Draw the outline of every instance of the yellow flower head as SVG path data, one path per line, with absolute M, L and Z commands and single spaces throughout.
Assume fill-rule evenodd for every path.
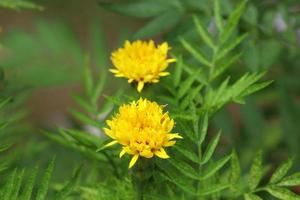
M 160 76 L 165 76 L 169 75 L 169 72 L 165 72 L 166 68 L 167 68 L 169 63 L 175 62 L 175 59 L 168 59 L 167 56 L 168 50 L 170 49 L 167 43 L 165 42 L 161 44 L 156 47 L 153 41 L 151 40 L 148 42 L 138 40 L 132 43 L 126 41 L 124 47 L 119 49 L 112 53 L 111 58 L 112 62 L 116 69 L 110 69 L 111 72 L 115 74 L 116 77 L 124 77 L 128 78 L 128 82 L 130 83 L 134 81 L 138 83 L 137 88 L 138 92 L 141 92 L 143 88 L 145 83 L 157 83 Z
M 138 100 L 126 105 L 122 105 L 119 109 L 119 113 L 114 116 L 111 120 L 107 120 L 106 122 L 109 128 L 104 128 L 105 133 L 114 140 L 105 146 L 109 146 L 118 143 L 122 145 L 122 149 L 120 153 L 121 158 L 125 153 L 133 155 L 129 165 L 129 169 L 134 165 L 140 156 L 147 158 L 151 158 L 155 155 L 161 158 L 165 159 L 169 158 L 163 147 L 173 146 L 176 142 L 172 139 L 178 138 L 182 138 L 178 133 L 170 133 L 174 126 L 174 121 L 169 116 L 167 112 L 163 113 L 163 107 L 154 102 L 149 101 L 141 98 Z

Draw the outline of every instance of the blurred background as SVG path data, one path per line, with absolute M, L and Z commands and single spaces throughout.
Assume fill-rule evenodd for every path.
M 0 1 L 0 60 L 1 98 L 12 96 L 10 107 L 1 112 L 3 120 L 10 116 L 17 124 L 2 137 L 8 140 L 13 136 L 19 138 L 19 142 L 14 145 L 17 149 L 14 162 L 23 165 L 33 165 L 38 161 L 47 162 L 50 155 L 57 154 L 59 169 L 67 169 L 85 158 L 50 141 L 39 133 L 41 128 L 74 127 L 81 125 L 69 114 L 68 109 L 77 106 L 71 96 L 72 93 L 82 93 L 84 56 L 89 54 L 94 74 L 103 73 L 110 65 L 110 52 L 118 47 L 127 39 L 131 40 L 139 38 L 146 39 L 152 38 L 158 41 L 167 40 L 176 52 L 180 50 L 178 36 L 200 43 L 191 17 L 197 15 L 206 25 L 210 33 L 214 35 L 216 28 L 212 11 L 213 3 L 209 0 L 167 0 L 121 1 L 53 0 L 36 0 L 33 7 L 23 4 L 18 7 L 10 7 Z M 269 87 L 247 99 L 244 105 L 230 104 L 214 117 L 211 129 L 223 129 L 222 148 L 236 148 L 244 165 L 249 164 L 257 149 L 263 149 L 267 160 L 276 165 L 291 155 L 296 156 L 295 168 L 300 168 L 300 18 L 300 0 L 250 0 L 236 33 L 249 32 L 248 38 L 236 50 L 243 53 L 242 59 L 226 74 L 236 78 L 243 73 L 267 70 L 266 80 L 275 80 Z M 231 0 L 221 0 L 222 13 L 225 19 L 239 1 Z M 107 73 L 108 80 L 104 93 L 113 94 L 117 89 L 118 80 L 113 79 L 111 74 Z M 64 170 L 59 170 L 60 176 L 54 176 L 58 179 L 68 175 Z

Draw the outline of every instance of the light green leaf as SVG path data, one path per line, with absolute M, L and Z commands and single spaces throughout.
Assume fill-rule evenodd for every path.
M 271 187 L 267 187 L 266 190 L 268 192 L 273 196 L 282 200 L 299 200 L 300 198 L 300 196 L 298 195 L 297 195 L 289 190 L 284 188 L 282 188 L 275 186 L 269 186 Z
M 54 166 L 55 160 L 54 157 L 48 166 L 45 172 L 43 177 L 39 188 L 37 192 L 36 199 L 37 200 L 44 200 L 46 198 L 49 186 L 49 184 L 52 173 Z
M 180 41 L 183 46 L 197 61 L 206 66 L 207 66 L 211 67 L 211 63 L 204 57 L 203 53 L 198 50 L 197 50 L 189 43 L 184 39 L 182 38 L 180 38 Z
M 180 84 L 180 86 L 178 90 L 178 94 L 177 96 L 179 99 L 186 95 L 189 91 L 193 83 L 194 83 L 198 76 L 202 71 L 203 70 L 199 70 L 197 71 L 191 76 L 190 76 Z
M 216 24 L 219 31 L 220 32 L 224 31 L 223 30 L 223 26 L 222 13 L 220 7 L 220 3 L 219 1 L 221 0 L 214 0 L 214 15 Z
M 199 144 L 202 144 L 204 141 L 207 133 L 208 125 L 208 113 L 205 113 L 202 119 L 201 120 L 200 131 L 198 135 L 200 135 L 196 138 L 199 138 Z
M 22 194 L 20 197 L 21 200 L 30 200 L 32 195 L 32 193 L 34 186 L 35 180 L 38 172 L 38 168 L 36 166 L 32 171 L 28 179 L 27 180 L 27 181 Z
M 244 34 L 238 37 L 232 42 L 227 46 L 226 46 L 223 48 L 222 49 L 217 55 L 217 56 L 216 60 L 220 60 L 222 59 L 235 48 L 246 38 L 248 34 L 246 34 L 248 33 Z
M 235 55 L 230 57 L 229 59 L 224 61 L 224 62 L 217 66 L 216 67 L 213 72 L 212 80 L 216 78 L 229 68 L 230 66 L 239 60 L 242 54 L 243 53 L 239 53 Z
M 194 16 L 194 22 L 196 26 L 197 31 L 204 42 L 209 46 L 214 49 L 215 48 L 215 44 L 214 44 L 213 40 L 207 31 L 200 22 L 196 16 Z
M 231 183 L 235 183 L 240 179 L 241 175 L 241 168 L 240 164 L 236 151 L 233 151 L 232 154 L 231 161 L 231 165 L 230 176 L 229 178 Z
M 218 144 L 220 137 L 221 133 L 220 135 L 220 131 L 211 141 L 208 145 L 207 149 L 206 150 L 204 153 L 201 163 L 202 164 L 204 164 L 208 162 L 211 158 Z
M 221 43 L 224 43 L 230 36 L 236 27 L 243 12 L 245 8 L 247 1 L 248 0 L 243 0 L 238 6 L 230 15 L 228 20 L 224 28 L 224 30 L 221 34 L 220 39 Z
M 177 87 L 178 86 L 180 82 L 183 69 L 183 64 L 182 55 L 180 55 L 179 57 L 178 55 L 177 61 L 175 67 L 173 78 L 173 82 L 175 87 Z
M 254 194 L 245 194 L 244 197 L 245 200 L 264 200 L 258 196 Z
M 204 170 L 203 175 L 201 178 L 201 180 L 204 180 L 209 178 L 219 171 L 230 159 L 231 158 L 231 154 L 219 160 L 208 165 L 207 169 Z
M 250 86 L 240 95 L 242 96 L 247 96 L 253 93 L 261 90 L 266 87 L 272 83 L 273 83 L 273 80 L 268 80 L 270 81 L 265 81 L 261 83 L 257 83 Z
M 1 0 L 0 3 L 0 7 L 8 8 L 16 10 L 23 9 L 30 9 L 42 11 L 43 9 L 43 7 L 33 3 L 29 1 L 23 0 Z
M 172 165 L 179 171 L 184 175 L 190 178 L 195 180 L 199 180 L 199 176 L 198 174 L 193 167 L 192 167 L 188 164 L 179 160 L 174 157 L 173 157 L 169 159 L 168 160 L 170 164 L 171 162 L 171 166 Z
M 256 188 L 260 181 L 263 175 L 262 157 L 262 153 L 260 150 L 256 155 L 255 159 L 254 160 L 250 169 L 250 171 L 248 177 L 248 184 L 251 190 L 254 190 Z
M 4 189 L 4 193 L 3 200 L 10 200 L 11 195 L 12 195 L 14 184 L 16 180 L 17 174 L 17 169 L 15 169 L 11 174 L 9 177 L 8 182 L 5 184 Z
M 10 200 L 17 200 L 18 198 L 19 193 L 23 178 L 24 172 L 24 170 L 23 170 L 19 172 L 18 172 L 16 177 L 12 192 L 10 198 Z
M 282 179 L 277 185 L 282 186 L 296 186 L 300 185 L 300 172 L 299 172 L 297 173 L 296 173 L 292 175 Z
M 200 163 L 198 156 L 193 152 L 188 150 L 189 149 L 179 146 L 181 145 L 176 144 L 174 147 L 174 148 L 187 158 L 192 161 L 196 163 Z
M 271 177 L 270 182 L 271 183 L 276 183 L 282 179 L 287 173 L 292 166 L 292 165 L 294 161 L 293 157 L 292 159 L 289 159 L 285 164 L 284 162 L 281 166 L 280 165 L 277 169 L 273 174 Z

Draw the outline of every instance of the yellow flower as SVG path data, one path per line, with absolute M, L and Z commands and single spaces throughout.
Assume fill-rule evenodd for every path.
M 106 122 L 109 128 L 104 128 L 104 132 L 114 140 L 105 146 L 110 146 L 118 143 L 122 145 L 122 149 L 119 155 L 121 158 L 125 153 L 133 155 L 128 168 L 131 168 L 135 164 L 139 157 L 151 158 L 155 155 L 166 160 L 169 157 L 163 147 L 173 146 L 176 142 L 172 139 L 179 138 L 183 138 L 177 133 L 170 133 L 174 126 L 174 120 L 170 118 L 167 112 L 163 113 L 163 106 L 158 105 L 156 102 L 152 102 L 141 98 L 138 100 L 126 105 L 122 105 L 119 109 L 119 113 L 114 116 L 111 120 L 107 120 Z
M 138 83 L 137 88 L 138 92 L 141 92 L 143 88 L 145 83 L 157 83 L 160 76 L 165 76 L 169 75 L 169 72 L 163 71 L 168 67 L 169 63 L 175 62 L 175 59 L 168 59 L 167 56 L 168 51 L 170 48 L 166 42 L 161 44 L 156 47 L 153 41 L 151 40 L 148 42 L 138 40 L 132 43 L 126 41 L 124 47 L 119 49 L 112 53 L 111 58 L 112 62 L 116 69 L 110 69 L 111 72 L 115 74 L 116 77 L 124 77 L 128 78 L 128 82 L 130 83 L 134 81 Z

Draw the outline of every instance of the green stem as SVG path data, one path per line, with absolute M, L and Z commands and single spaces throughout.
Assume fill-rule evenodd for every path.
M 143 197 L 143 189 L 144 189 L 143 185 L 143 181 L 137 176 L 136 175 L 135 179 L 134 183 L 135 181 L 136 196 L 136 200 L 141 200 L 145 199 Z
M 149 159 L 141 158 L 140 158 L 136 165 L 136 166 L 133 171 L 132 178 L 133 176 L 133 182 L 136 192 L 136 200 L 143 200 L 144 198 L 144 188 L 146 183 L 148 182 L 152 175 L 152 167 L 153 167 L 152 163 Z

